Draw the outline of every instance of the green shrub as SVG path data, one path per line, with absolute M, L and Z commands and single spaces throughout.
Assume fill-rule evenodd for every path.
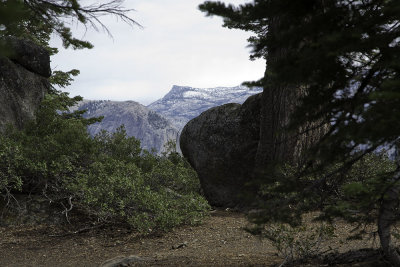
M 0 193 L 7 195 L 18 189 L 26 193 L 41 193 L 53 201 L 63 204 L 69 202 L 64 211 L 69 213 L 73 207 L 78 207 L 90 214 L 92 218 L 109 223 L 123 222 L 140 231 L 146 233 L 156 230 L 164 231 L 181 224 L 196 224 L 208 213 L 209 207 L 205 199 L 199 194 L 200 186 L 196 173 L 182 157 L 174 152 L 166 152 L 161 157 L 141 149 L 139 140 L 127 136 L 123 126 L 113 133 L 101 132 L 92 139 L 87 132 L 86 125 L 99 120 L 93 119 L 87 120 L 82 117 L 82 112 L 69 113 L 67 108 L 80 99 L 71 100 L 65 92 L 54 95 L 48 95 L 43 102 L 37 114 L 36 120 L 30 123 L 23 131 L 11 130 L 0 138 Z
M 23 182 L 22 188 L 24 192 L 35 193 L 45 192 L 54 193 L 61 198 L 66 197 L 63 191 L 63 184 L 65 179 L 71 179 L 86 168 L 93 160 L 93 153 L 94 149 L 93 142 L 87 132 L 86 127 L 88 121 L 82 118 L 73 116 L 66 112 L 68 105 L 74 103 L 74 101 L 70 102 L 65 94 L 58 95 L 47 95 L 38 111 L 36 120 L 29 123 L 22 132 L 11 128 L 2 137 L 14 143 L 16 147 L 20 146 L 21 156 L 21 166 L 14 171 L 20 176 Z M 63 102 L 67 100 L 68 104 Z
M 200 185 L 199 180 L 196 173 L 184 159 L 179 155 L 179 159 L 175 154 L 173 157 L 173 162 L 169 157 L 163 156 L 158 158 L 150 171 L 146 175 L 146 180 L 152 190 L 158 191 L 162 188 L 169 188 L 173 190 L 181 193 L 200 192 Z
M 282 224 L 278 223 L 267 225 L 262 231 L 262 236 L 268 239 L 276 249 L 279 256 L 285 259 L 285 263 L 289 263 L 297 260 L 306 259 L 321 253 L 321 249 L 323 244 L 331 239 L 334 235 L 334 227 L 328 224 L 322 223 L 311 226 L 302 225 L 302 226 L 293 227 L 287 224 Z
M 324 170 L 299 176 L 299 171 L 296 167 L 285 165 L 278 170 L 279 178 L 260 186 L 260 195 L 266 200 L 260 204 L 260 209 L 255 213 L 249 215 L 250 220 L 259 226 L 253 229 L 253 233 L 260 234 L 271 241 L 282 257 L 289 259 L 296 259 L 309 256 L 313 253 L 318 253 L 318 241 L 330 236 L 324 231 L 330 228 L 314 228 L 309 225 L 304 225 L 302 214 L 317 211 L 318 215 L 315 221 L 332 223 L 337 218 L 341 218 L 355 226 L 348 239 L 360 239 L 367 236 L 366 226 L 376 224 L 379 214 L 380 204 L 385 191 L 396 167 L 395 162 L 391 161 L 385 153 L 379 154 L 370 153 L 354 164 L 350 166 L 334 163 Z
M 150 232 L 154 230 L 167 230 L 175 226 L 182 224 L 194 224 L 200 222 L 203 217 L 206 216 L 209 207 L 205 199 L 195 192 L 186 189 L 182 190 L 177 190 L 173 188 L 162 185 L 156 187 L 152 187 L 154 179 L 152 173 L 144 175 L 139 167 L 132 163 L 127 163 L 110 158 L 106 158 L 103 162 L 97 162 L 93 163 L 88 173 L 82 173 L 75 181 L 71 181 L 68 188 L 74 195 L 77 200 L 92 214 L 96 215 L 97 218 L 107 222 L 120 221 L 124 221 L 134 228 L 142 232 Z M 163 177 L 171 181 L 180 176 L 179 169 L 174 173 L 169 172 Z M 164 161 L 165 159 L 160 158 L 155 160 L 160 161 Z M 157 172 L 162 172 L 157 165 Z M 194 176 L 187 178 L 195 179 L 198 177 Z
M 2 136 L 0 136 L 0 192 L 4 192 L 8 198 L 10 196 L 9 194 L 14 190 L 21 190 L 22 185 L 22 181 L 21 177 L 18 172 L 18 168 L 22 167 L 23 161 L 23 157 L 20 144 L 16 143 L 9 139 Z
M 68 187 L 71 192 L 75 193 L 75 197 L 81 201 L 89 212 L 104 221 L 125 221 L 132 227 L 144 233 L 160 230 L 164 231 L 181 224 L 192 224 L 199 223 L 203 217 L 207 215 L 209 207 L 205 199 L 198 194 L 200 187 L 197 176 L 181 156 L 178 162 L 173 163 L 168 159 L 168 155 L 158 156 L 144 152 L 144 156 L 138 153 L 133 154 L 129 157 L 121 153 L 120 149 L 125 150 L 131 144 L 135 144 L 133 137 L 126 137 L 125 129 L 121 128 L 114 134 L 101 133 L 101 138 L 95 137 L 96 142 L 105 142 L 104 147 L 113 148 L 101 154 L 101 158 L 90 166 L 88 173 L 82 173 L 77 180 L 71 182 Z M 118 146 L 111 145 L 115 142 L 113 136 L 118 136 Z M 140 166 L 146 166 L 143 170 Z M 112 144 L 107 145 L 110 141 Z
M 386 154 L 382 153 L 380 154 L 369 154 L 352 166 L 352 167 L 343 179 L 343 183 L 337 185 L 337 195 L 334 202 L 328 203 L 324 208 L 325 216 L 329 218 L 334 217 L 339 217 L 343 218 L 349 222 L 357 222 L 361 225 L 366 224 L 375 224 L 380 206 L 381 199 L 384 194 L 386 187 L 390 185 L 391 177 L 396 168 L 396 164 L 388 158 Z M 361 233 L 355 232 L 356 235 Z M 359 228 L 362 232 L 362 227 Z

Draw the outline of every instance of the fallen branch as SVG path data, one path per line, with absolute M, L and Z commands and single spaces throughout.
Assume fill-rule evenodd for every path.
M 82 233 L 87 232 L 94 229 L 99 228 L 102 226 L 104 226 L 104 224 L 99 224 L 94 226 L 82 228 L 78 230 L 71 232 L 59 234 L 53 234 L 48 236 L 51 237 L 62 237 L 69 236 Z

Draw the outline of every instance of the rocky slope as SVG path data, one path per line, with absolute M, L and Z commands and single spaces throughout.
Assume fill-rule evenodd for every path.
M 114 132 L 119 127 L 123 124 L 125 127 L 128 136 L 133 136 L 141 141 L 142 148 L 149 150 L 154 149 L 158 152 L 162 152 L 166 142 L 170 140 L 176 140 L 178 131 L 167 119 L 157 113 L 134 101 L 106 101 L 108 100 L 92 101 L 85 100 L 77 104 L 79 105 L 73 108 L 81 110 L 86 109 L 85 117 L 96 117 L 103 116 L 104 118 L 102 122 L 91 125 L 88 128 L 90 134 L 94 135 L 98 133 L 102 130 L 106 130 L 110 132 Z
M 0 41 L 5 41 L 7 46 L 14 52 L 6 57 L 0 57 L 0 132 L 4 131 L 8 124 L 12 125 L 18 128 L 22 128 L 26 122 L 34 118 L 34 114 L 45 94 L 51 88 L 47 78 L 51 75 L 50 60 L 48 52 L 44 49 L 27 40 L 18 39 L 13 37 L 9 37 Z
M 237 103 L 242 104 L 246 99 L 252 95 L 262 92 L 261 88 L 250 89 L 244 86 L 230 87 L 202 88 L 195 88 L 184 86 L 180 86 L 174 85 L 170 91 L 163 98 L 156 101 L 149 105 L 148 108 L 155 111 L 171 120 L 180 131 L 190 119 L 191 120 L 210 108 L 229 103 Z

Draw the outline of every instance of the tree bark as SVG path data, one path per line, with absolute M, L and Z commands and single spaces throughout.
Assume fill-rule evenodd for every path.
M 260 128 L 260 138 L 256 158 L 256 173 L 264 172 L 268 172 L 267 167 L 273 162 L 291 160 L 294 153 L 294 144 L 290 142 L 285 128 L 288 124 L 290 114 L 296 101 L 295 89 L 278 82 L 279 83 L 270 83 L 269 73 L 274 73 L 274 64 L 287 56 L 287 48 L 280 46 L 278 47 L 270 47 L 267 58 L 267 65 L 265 73 L 265 82 L 262 97 L 262 102 Z M 276 39 L 276 36 L 279 32 L 282 21 L 280 17 L 275 17 L 270 20 L 268 35 L 270 39 Z
M 399 150 L 397 147 L 396 152 L 396 156 L 395 160 L 398 166 L 396 171 L 393 177 L 393 185 L 387 189 L 384 194 L 380 209 L 378 220 L 378 232 L 380 239 L 381 247 L 386 257 L 390 262 L 394 266 L 400 266 L 400 257 L 399 253 L 394 245 L 393 245 L 391 237 L 391 229 L 393 224 L 398 220 L 399 214 L 399 205 L 400 183 L 399 184 L 400 176 L 400 159 Z
M 277 86 L 273 88 L 269 87 L 265 87 L 263 92 L 262 99 L 261 119 L 260 128 L 260 139 L 256 159 L 257 166 L 262 168 L 263 167 L 270 163 L 281 161 L 288 161 L 292 162 L 294 160 L 296 140 L 293 138 L 293 134 L 288 133 L 286 129 L 289 123 L 289 118 L 293 111 L 298 97 L 295 88 L 291 88 L 287 86 Z
M 257 150 L 255 175 L 270 175 L 276 163 L 282 162 L 297 163 L 301 162 L 302 153 L 316 143 L 326 131 L 328 127 L 321 127 L 314 130 L 306 131 L 305 130 L 315 125 L 315 123 L 305 124 L 295 131 L 289 132 L 287 128 L 290 122 L 290 118 L 296 108 L 300 104 L 300 100 L 307 92 L 306 86 L 302 85 L 291 85 L 287 84 L 283 81 L 271 82 L 269 75 L 275 72 L 274 65 L 280 60 L 284 59 L 287 55 L 290 48 L 282 46 L 269 47 L 267 58 L 267 65 L 265 75 L 265 79 L 264 90 L 262 96 L 262 103 L 260 125 L 260 139 Z M 279 39 L 273 36 L 277 35 L 281 32 L 282 18 L 278 17 L 274 17 L 270 21 L 268 34 L 272 40 Z M 299 133 L 306 132 L 303 134 Z

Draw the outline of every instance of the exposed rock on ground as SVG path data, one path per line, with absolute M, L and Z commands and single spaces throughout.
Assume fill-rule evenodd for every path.
M 259 128 L 261 100 L 261 93 L 248 98 L 243 105 L 237 104 L 227 104 L 207 110 L 193 120 L 189 121 L 182 131 L 180 139 L 180 146 L 183 154 L 198 173 L 205 196 L 212 206 L 236 206 L 242 203 L 241 193 L 246 192 L 244 189 L 246 184 L 251 181 L 251 177 L 259 138 Z M 250 186 L 247 190 L 251 191 Z
M 108 260 L 102 263 L 100 267 L 120 267 L 131 266 L 135 266 L 135 263 L 143 263 L 144 261 L 145 260 L 141 258 L 133 255 L 131 256 L 126 257 L 122 256 L 119 256 L 115 258 Z
M 12 53 L 8 58 L 4 57 L 0 57 L 0 131 L 4 131 L 7 124 L 20 128 L 28 121 L 34 118 L 34 114 L 41 102 L 45 94 L 50 88 L 50 84 L 47 78 L 51 75 L 49 52 L 29 41 L 12 38 L 8 38 L 7 41 L 10 45 Z

